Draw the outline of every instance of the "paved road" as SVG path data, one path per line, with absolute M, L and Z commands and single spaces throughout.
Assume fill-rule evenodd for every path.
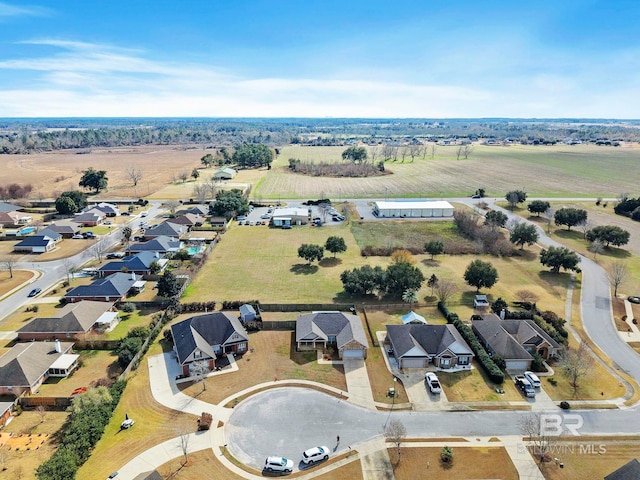
M 336 446 L 336 436 L 340 435 L 340 444 L 335 452 L 340 453 L 383 434 L 384 425 L 390 417 L 399 419 L 406 426 L 408 437 L 447 437 L 451 436 L 484 437 L 507 435 L 521 435 L 520 424 L 522 419 L 532 413 L 524 411 L 482 411 L 441 413 L 398 411 L 392 413 L 365 409 L 317 391 L 290 387 L 284 387 L 259 393 L 243 402 L 235 408 L 225 427 L 226 441 L 232 454 L 240 461 L 260 469 L 267 455 L 281 455 L 299 461 L 302 451 L 312 446 L 325 445 L 333 450 Z M 580 435 L 637 434 L 640 406 L 623 410 L 571 410 L 571 414 L 580 414 L 585 424 L 579 429 Z M 562 413 L 557 408 L 547 413 Z

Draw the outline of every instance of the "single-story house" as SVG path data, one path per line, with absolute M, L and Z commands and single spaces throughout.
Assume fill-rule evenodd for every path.
M 80 224 L 72 221 L 60 220 L 62 221 L 57 221 L 49 225 L 46 229 L 54 231 L 60 234 L 64 238 L 70 238 L 74 235 L 79 233 L 81 228 Z
M 151 266 L 154 261 L 160 266 L 160 271 L 166 266 L 167 260 L 163 258 L 160 258 L 160 254 L 156 252 L 145 251 L 126 256 L 119 260 L 109 262 L 102 266 L 98 270 L 98 274 L 103 277 L 119 272 L 132 272 L 139 275 L 147 275 L 151 274 Z
M 102 223 L 106 219 L 106 214 L 100 210 L 93 208 L 93 209 L 77 214 L 73 217 L 73 221 L 82 225 L 89 227 L 96 226 Z
M 605 477 L 604 476 L 604 480 L 636 480 L 640 479 L 640 463 L 636 457 L 613 472 Z
M 171 223 L 174 224 L 183 225 L 189 228 L 196 226 L 202 226 L 206 220 L 204 216 L 187 213 L 182 215 L 177 216 L 171 219 Z
M 54 342 L 36 342 L 18 343 L 0 358 L 0 395 L 13 395 L 17 397 L 25 393 L 33 394 L 50 377 L 67 377 L 78 365 L 78 355 L 72 353 L 73 343 L 56 341 Z
M 68 302 L 78 302 L 82 300 L 91 300 L 109 302 L 115 302 L 124 300 L 129 292 L 133 290 L 142 291 L 146 282 L 142 281 L 140 276 L 133 273 L 125 273 L 119 272 L 96 280 L 90 284 L 76 287 L 67 292 L 63 297 Z
M 88 211 L 93 210 L 97 210 L 101 211 L 108 217 L 115 217 L 120 215 L 120 211 L 118 206 L 114 204 L 102 202 L 92 207 L 88 207 L 86 210 Z
M 150 252 L 162 254 L 165 254 L 179 251 L 181 246 L 180 240 L 176 237 L 165 236 L 161 235 L 146 242 L 132 244 L 126 248 L 127 252 L 131 254 L 142 252 Z
M 5 212 L 0 212 L 0 226 L 4 227 L 17 226 L 15 227 L 26 225 L 32 221 L 32 217 L 28 214 L 17 211 L 13 211 Z
M 144 238 L 148 240 L 162 236 L 173 237 L 178 239 L 183 235 L 187 233 L 188 227 L 183 225 L 175 224 L 169 221 L 164 222 L 146 230 L 144 234 Z
M 252 305 L 248 304 L 242 304 L 239 309 L 240 313 L 240 317 L 241 321 L 245 322 L 255 320 L 255 319 L 257 315 L 256 311 Z
M 193 205 L 189 206 L 189 208 L 182 210 L 181 209 L 178 213 L 182 214 L 186 214 L 188 213 L 201 216 L 207 216 L 209 213 L 209 206 L 207 205 L 197 204 L 199 205 Z
M 210 222 L 211 226 L 216 227 L 226 227 L 227 225 L 227 219 L 224 217 L 216 216 L 210 218 Z
M 474 308 L 480 310 L 487 310 L 490 306 L 490 304 L 488 300 L 486 295 L 475 295 L 474 302 Z
M 42 230 L 41 230 L 34 234 L 34 236 L 45 236 L 50 237 L 55 243 L 60 242 L 63 238 L 63 236 L 58 232 L 47 227 Z
M 398 364 L 398 368 L 426 368 L 430 364 L 442 369 L 447 369 L 458 366 L 466 366 L 470 365 L 474 355 L 471 349 L 454 326 L 449 324 L 444 325 L 418 324 L 409 323 L 401 325 L 387 325 L 387 339 L 390 349 Z
M 449 217 L 453 216 L 454 207 L 448 201 L 418 201 L 414 200 L 400 201 L 378 201 L 374 203 L 373 212 L 377 217 L 384 218 L 424 218 Z
M 13 250 L 17 252 L 42 253 L 48 252 L 55 247 L 56 243 L 51 237 L 43 235 L 34 235 L 26 238 L 14 245 Z M 57 234 L 59 238 L 61 238 L 59 234 Z
M 60 339 L 79 339 L 84 335 L 91 332 L 98 324 L 112 323 L 119 313 L 113 310 L 113 304 L 99 301 L 81 301 L 76 303 L 69 303 L 53 316 L 36 318 L 21 328 L 17 332 L 19 340 L 26 341 L 36 341 Z
M 219 169 L 213 174 L 213 179 L 216 180 L 228 180 L 233 179 L 236 175 L 237 173 L 235 169 L 227 167 Z
M 325 311 L 300 315 L 296 321 L 296 342 L 298 350 L 315 350 L 320 347 L 324 349 L 330 346 L 336 348 L 340 359 L 347 358 L 367 358 L 368 341 L 360 318 L 356 315 L 330 311 Z
M 420 323 L 427 324 L 427 323 L 426 319 L 422 316 L 412 311 L 407 314 L 402 316 L 401 319 L 403 323 L 403 324 L 414 323 Z
M 0 213 L 6 213 L 21 210 L 23 207 L 9 203 L 1 201 L 0 202 Z
M 563 348 L 545 332 L 532 320 L 518 320 L 510 319 L 502 320 L 495 315 L 484 315 L 482 320 L 471 320 L 472 327 L 480 341 L 490 354 L 499 354 L 505 361 L 507 371 L 523 371 L 531 368 L 532 354 L 536 353 L 546 360 L 558 355 Z
M 276 208 L 270 221 L 271 225 L 275 227 L 280 227 L 284 225 L 303 225 L 309 223 L 309 209 L 306 207 L 289 207 L 287 208 Z
M 204 367 L 209 370 L 215 369 L 215 360 L 220 356 L 230 353 L 244 353 L 248 347 L 248 334 L 237 317 L 225 312 L 216 312 L 208 314 L 195 316 L 172 325 L 171 330 L 173 338 L 175 351 L 184 376 L 190 376 L 195 371 Z

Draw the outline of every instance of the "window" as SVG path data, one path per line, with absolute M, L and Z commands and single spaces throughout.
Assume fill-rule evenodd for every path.
M 465 365 L 469 364 L 469 357 L 467 356 L 460 356 L 462 357 L 458 357 L 458 362 L 456 362 L 460 365 Z
M 328 342 L 331 343 L 336 343 L 336 336 L 328 336 Z
M 247 344 L 245 343 L 240 343 L 239 345 L 238 343 L 237 351 L 242 352 L 242 351 L 246 351 L 247 347 Z

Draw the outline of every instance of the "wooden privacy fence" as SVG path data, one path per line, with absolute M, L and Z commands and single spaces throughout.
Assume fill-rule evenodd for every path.
M 49 407 L 47 408 L 65 409 L 71 405 L 73 398 L 71 397 L 51 397 L 29 396 L 19 397 L 18 402 L 23 409 L 35 408 L 39 406 Z

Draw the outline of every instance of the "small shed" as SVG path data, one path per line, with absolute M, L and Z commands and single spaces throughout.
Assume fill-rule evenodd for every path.
M 403 324 L 414 323 L 418 323 L 427 324 L 427 323 L 426 319 L 422 316 L 412 311 L 407 314 L 401 317 Z
M 476 295 L 474 299 L 474 308 L 477 309 L 483 310 L 484 309 L 488 309 L 490 305 L 486 295 Z
M 240 308 L 240 317 L 243 322 L 246 322 L 255 320 L 257 315 L 256 311 L 252 305 L 248 304 L 243 304 Z

